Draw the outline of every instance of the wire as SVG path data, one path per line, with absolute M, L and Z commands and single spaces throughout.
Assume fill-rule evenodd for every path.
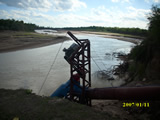
M 60 51 L 63 44 L 63 41 L 61 45 L 62 46 L 60 46 L 58 51 L 52 64 L 45 78 L 39 91 L 38 94 L 39 95 L 47 79 L 52 68 L 55 63 L 56 60 Z
M 107 71 L 107 69 L 105 65 L 99 55 L 97 53 L 93 48 L 92 46 L 92 51 L 96 53 L 95 54 L 99 57 L 97 58 L 100 58 L 99 60 L 101 60 L 101 62 Z M 91 57 L 94 63 L 96 64 L 100 71 L 102 71 L 102 70 L 97 63 L 93 58 L 94 57 Z
M 91 58 L 96 65 L 99 69 L 101 71 L 102 70 L 93 58 L 92 56 Z
M 102 71 L 102 70 L 97 63 L 93 58 L 92 56 L 91 58 L 95 64 L 96 64 L 100 71 Z M 103 59 L 100 59 L 103 65 L 106 69 L 107 70 L 106 66 L 105 65 L 102 60 Z M 99 56 L 93 48 L 92 47 L 93 52 L 95 52 L 98 57 L 99 59 L 100 57 Z M 112 81 L 111 83 L 110 83 L 113 88 L 113 86 Z

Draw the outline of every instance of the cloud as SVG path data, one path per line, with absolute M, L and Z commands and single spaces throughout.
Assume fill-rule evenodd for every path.
M 27 9 L 30 8 L 46 8 L 50 7 L 48 3 L 48 0 L 44 1 L 46 0 L 33 0 L 35 1 L 27 0 L 16 0 L 12 1 L 8 0 L 0 0 L 0 2 L 8 6 L 14 7 Z
M 123 2 L 121 3 L 126 2 L 131 2 L 128 0 L 110 0 L 113 2 Z
M 9 10 L 11 11 L 4 10 L 0 10 L 0 14 L 1 14 L 0 18 L 5 19 L 9 19 L 23 20 L 24 22 L 33 23 L 41 26 L 58 27 L 71 27 L 90 26 L 94 26 L 92 25 L 98 26 L 117 27 L 133 27 L 146 28 L 147 26 L 147 20 L 146 15 L 151 11 L 149 10 L 141 9 L 137 9 L 132 6 L 127 7 L 125 10 L 125 12 L 119 9 L 118 8 L 118 7 L 107 8 L 104 6 L 98 6 L 100 7 L 90 9 L 87 12 L 80 15 L 75 13 L 76 12 L 61 12 L 58 14 L 53 14 L 55 15 L 49 14 L 47 14 L 43 12 L 22 9 L 23 10 Z M 67 10 L 68 7 L 65 6 Z
M 60 11 L 70 11 L 75 10 L 79 8 L 86 7 L 86 4 L 85 3 L 80 1 L 81 0 L 12 0 L 14 1 L 8 0 L 0 0 L 1 5 L 2 3 L 8 6 L 17 7 L 15 8 L 30 9 L 38 9 L 42 11 L 47 11 L 53 9 L 51 10 Z
M 149 0 L 143 0 L 147 3 L 149 3 L 151 1 Z
M 10 19 L 23 20 L 25 22 L 29 23 L 33 23 L 40 26 L 53 27 L 70 27 L 81 26 L 85 26 L 92 25 L 92 23 L 86 22 L 90 20 L 88 19 L 90 18 L 82 16 L 70 13 L 68 14 L 61 14 L 53 16 L 52 15 L 48 15 L 44 13 L 42 13 L 35 11 L 30 11 L 20 10 L 22 11 L 17 10 L 13 10 L 9 11 L 10 12 L 4 10 L 0 10 L 1 15 L 0 18 L 1 19 Z
M 145 18 L 146 19 L 148 13 L 149 15 L 150 11 L 151 10 L 141 9 L 137 9 L 131 6 L 129 7 L 127 7 L 127 9 L 129 12 L 129 14 L 125 16 L 130 16 L 130 17 L 138 19 L 141 18 Z
M 63 11 L 68 10 L 69 11 L 73 11 L 77 9 L 82 7 L 86 8 L 87 7 L 85 3 L 78 0 L 64 0 L 66 1 L 62 0 L 55 0 L 52 5 L 52 7 L 53 7 L 55 11 Z
M 160 1 L 160 0 L 152 0 L 156 3 L 159 3 Z
M 147 3 L 160 3 L 160 0 L 143 0 Z
M 101 25 L 105 26 L 109 26 L 113 27 L 117 26 L 122 27 L 135 27 L 146 28 L 147 26 L 147 20 L 146 16 L 150 11 L 151 10 L 141 9 L 137 9 L 131 6 L 127 8 L 126 8 L 125 12 L 122 11 L 115 7 L 116 8 L 107 9 L 106 7 L 102 6 L 97 8 L 92 9 L 92 13 L 91 16 L 90 16 L 93 21 L 92 22 L 96 21 L 100 23 L 101 23 Z
M 110 0 L 113 2 L 119 2 L 119 0 Z

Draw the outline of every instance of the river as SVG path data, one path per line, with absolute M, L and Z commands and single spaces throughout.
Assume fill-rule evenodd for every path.
M 47 46 L 38 48 L 22 50 L 17 51 L 13 52 L 3 53 L 0 54 L 0 88 L 11 89 L 21 89 L 19 88 L 28 89 L 32 89 L 34 93 L 42 95 L 48 96 L 54 91 L 62 84 L 66 82 L 70 77 L 70 69 L 69 64 L 65 61 L 64 56 L 64 52 L 62 51 L 64 47 L 68 48 L 74 41 L 66 41 L 65 42 Z M 118 39 L 104 38 L 103 36 L 91 34 L 76 34 L 75 36 L 80 39 L 89 39 L 91 43 L 91 54 L 92 60 L 91 58 L 92 87 L 104 87 L 119 86 L 125 82 L 121 79 L 117 79 L 112 81 L 101 79 L 97 76 L 96 72 L 102 70 L 108 70 L 111 66 L 121 64 L 119 63 L 123 62 L 109 54 L 117 52 L 129 53 L 131 49 L 134 44 L 129 42 L 117 40 Z M 55 58 L 56 54 L 57 54 L 60 48 L 60 51 L 58 55 L 56 61 Z M 54 59 L 55 61 L 53 65 Z M 47 76 L 48 73 L 48 78 Z

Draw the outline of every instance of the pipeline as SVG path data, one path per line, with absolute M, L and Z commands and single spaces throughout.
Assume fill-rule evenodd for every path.
M 80 66 L 86 69 L 88 65 L 89 67 L 87 70 L 88 74 L 88 81 L 83 77 L 82 84 L 83 82 L 82 86 L 83 90 L 82 95 L 81 95 L 79 100 L 84 101 L 82 102 L 87 101 L 86 103 L 91 103 L 90 99 L 102 99 L 121 100 L 160 100 L 160 86 L 155 86 L 137 87 L 117 87 L 107 88 L 103 88 L 87 89 L 89 88 L 85 89 L 86 86 L 91 86 L 91 74 L 90 69 L 91 71 L 90 64 L 90 45 L 88 40 L 86 39 L 79 39 L 75 37 L 72 33 L 68 31 L 68 35 L 78 44 L 72 46 L 72 47 L 70 47 L 72 52 L 75 54 L 69 53 L 65 53 L 65 58 L 68 62 L 68 58 L 72 58 L 74 57 L 71 62 L 69 62 L 71 66 L 71 78 L 76 70 L 78 74 L 79 72 L 74 68 L 78 68 Z M 70 93 L 71 99 L 74 99 L 73 94 L 72 96 L 73 91 L 70 86 Z M 80 45 L 81 48 L 86 48 L 84 49 L 80 49 L 81 51 L 77 51 L 80 50 L 74 51 L 76 49 L 73 49 L 71 48 L 79 48 Z M 88 55 L 87 57 L 84 53 L 84 51 L 87 51 Z M 79 57 L 80 55 L 84 57 L 81 58 L 86 58 L 81 60 L 80 57 Z M 84 76 L 83 74 L 84 77 L 87 73 L 83 72 Z M 77 62 L 74 62 L 75 58 Z M 81 64 L 80 60 L 81 61 L 83 62 Z M 67 52 L 66 48 L 65 51 Z M 87 60 L 84 59 L 88 58 L 87 59 Z M 72 81 L 71 83 L 73 84 Z M 68 51 L 70 51 L 69 49 Z M 74 55 L 76 56 L 73 56 Z
M 86 90 L 86 95 L 88 98 L 95 99 L 100 99 L 121 100 L 160 100 L 160 86 L 147 86 L 145 87 L 119 87 L 103 88 L 98 88 L 90 89 Z

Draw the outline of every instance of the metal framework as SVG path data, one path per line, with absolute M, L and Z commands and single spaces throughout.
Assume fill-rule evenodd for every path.
M 70 91 L 67 97 L 71 100 L 74 101 L 84 104 L 91 105 L 91 99 L 86 96 L 86 89 L 90 88 L 91 86 L 91 70 L 90 53 L 90 41 L 87 39 L 77 39 L 71 32 L 67 32 L 70 37 L 76 42 L 79 47 L 72 55 L 68 61 L 70 65 L 71 82 L 70 87 Z M 76 84 L 73 79 L 73 75 L 78 73 L 80 76 L 80 85 Z M 79 94 L 75 92 L 73 88 L 75 85 L 79 87 L 80 88 L 82 92 Z
M 91 86 L 91 75 L 90 48 L 90 41 L 87 39 L 77 39 L 71 32 L 67 32 L 70 37 L 76 42 L 76 45 L 74 44 L 67 50 L 65 58 L 68 62 L 70 65 L 70 72 L 71 76 L 70 83 L 70 90 L 67 96 L 68 99 L 84 104 L 92 106 L 91 105 L 91 99 L 110 99 L 115 100 L 113 99 L 120 100 L 160 100 L 160 93 L 159 95 L 160 90 L 160 86 L 156 86 L 138 87 L 128 87 L 106 88 L 101 88 L 89 89 Z M 77 72 L 80 76 L 80 84 L 77 84 L 74 79 L 73 81 L 74 75 L 75 74 L 77 74 Z M 75 92 L 74 89 L 75 86 L 77 86 L 80 88 L 81 92 Z

